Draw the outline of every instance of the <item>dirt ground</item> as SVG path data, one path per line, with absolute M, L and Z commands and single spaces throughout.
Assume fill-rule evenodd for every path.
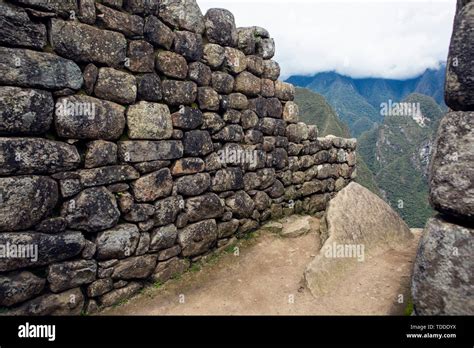
M 194 267 L 187 273 L 158 287 L 151 286 L 124 304 L 104 310 L 100 315 L 357 315 L 379 315 L 394 314 L 403 315 L 409 296 L 409 281 L 421 231 L 416 229 L 414 243 L 404 252 L 389 251 L 374 258 L 369 257 L 354 270 L 327 296 L 314 298 L 304 286 L 302 272 L 318 251 L 316 233 L 312 233 L 296 238 L 282 238 L 277 235 L 266 232 L 259 232 L 253 239 L 239 242 L 238 256 L 231 251 L 213 258 L 201 267 Z M 403 303 L 398 303 L 399 295 L 403 295 Z

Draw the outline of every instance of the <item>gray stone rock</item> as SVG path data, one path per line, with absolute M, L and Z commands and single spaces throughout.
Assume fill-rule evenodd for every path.
M 203 33 L 205 28 L 203 15 L 196 1 L 194 0 L 161 0 L 159 7 L 159 15 L 161 19 L 172 27 L 192 31 L 199 34 Z
M 174 47 L 174 51 L 180 54 L 190 61 L 198 61 L 202 58 L 203 54 L 203 43 L 201 35 L 188 31 L 176 31 L 175 34 Z
M 170 248 L 174 245 L 177 239 L 178 232 L 176 227 L 173 223 L 165 226 L 154 229 L 151 234 L 150 249 L 152 252 Z
M 212 75 L 212 71 L 211 70 L 208 66 L 203 63 L 199 62 L 194 62 L 188 65 L 188 78 L 193 81 L 197 83 L 198 86 L 209 86 L 211 82 Z
M 472 146 L 474 143 L 474 112 L 448 112 L 439 125 L 434 154 L 431 161 L 430 186 L 430 201 L 433 207 L 439 211 L 463 219 L 470 221 L 474 221 L 474 169 L 472 165 L 474 158 L 474 152 Z
M 159 2 L 144 0 L 128 0 L 126 1 L 125 2 L 124 7 L 126 11 L 131 13 L 145 16 L 148 15 L 158 13 L 159 9 Z
M 212 190 L 216 192 L 221 192 L 233 190 L 241 190 L 244 186 L 243 173 L 241 168 L 228 168 L 217 171 L 212 181 Z
M 265 38 L 265 39 L 258 40 L 256 44 L 256 53 L 264 59 L 272 59 L 275 54 L 275 43 L 273 39 L 269 38 Z
M 226 200 L 226 204 L 231 210 L 234 216 L 238 218 L 244 218 L 252 216 L 255 208 L 255 204 L 251 197 L 244 191 L 239 191 L 234 195 L 227 199 Z
M 31 22 L 25 10 L 21 8 L 13 6 L 4 2 L 0 2 L 0 25 L 2 29 L 0 33 L 0 43 L 6 45 L 26 47 L 37 49 L 42 49 L 46 44 L 46 28 L 44 24 Z
M 219 115 L 220 114 L 209 112 L 207 112 L 203 114 L 203 122 L 202 129 L 208 130 L 214 133 L 218 131 L 224 127 L 226 123 L 223 120 Z
M 0 305 L 8 307 L 25 301 L 40 293 L 43 289 L 45 284 L 45 279 L 40 278 L 29 272 L 23 271 L 24 272 L 12 273 L 4 275 L 0 275 Z
M 293 123 L 297 123 L 299 120 L 299 108 L 297 104 L 293 102 L 289 101 L 287 103 L 286 101 L 283 111 L 283 118 L 286 122 Z
M 155 268 L 157 259 L 156 260 L 156 255 L 143 255 L 120 260 L 116 266 L 114 267 L 114 271 L 112 275 L 112 279 L 123 279 L 127 280 L 134 279 L 141 279 L 148 278 L 151 274 Z
M 186 105 L 190 105 L 196 100 L 197 94 L 197 86 L 194 82 L 190 81 L 184 81 L 166 80 L 162 82 L 163 98 L 167 104 L 174 106 Z
M 136 100 L 137 92 L 136 80 L 134 76 L 130 74 L 111 68 L 100 68 L 96 85 L 94 91 L 95 95 L 100 98 L 123 104 L 131 104 Z
M 256 38 L 255 31 L 254 27 L 243 27 L 241 28 L 237 28 L 237 47 L 243 52 L 247 55 L 251 55 L 255 53 L 257 39 Z
M 119 159 L 124 162 L 131 162 L 133 163 L 160 160 L 170 160 L 179 158 L 183 156 L 183 147 L 181 141 L 169 140 L 164 140 L 160 141 L 122 141 L 118 142 Z
M 269 208 L 271 204 L 271 200 L 267 193 L 263 191 L 258 191 L 253 198 L 255 204 L 255 208 L 260 211 L 263 211 Z
M 60 217 L 54 217 L 52 218 L 48 218 L 42 221 L 38 224 L 35 226 L 35 230 L 42 233 L 55 234 L 65 232 L 65 231 L 67 227 L 67 222 L 64 218 Z
M 76 168 L 80 162 L 80 157 L 75 147 L 61 142 L 38 138 L 0 138 L 0 175 L 21 174 L 44 174 L 70 170 Z
M 97 267 L 96 261 L 92 260 L 80 260 L 76 261 L 69 261 L 50 265 L 47 271 L 48 273 L 47 278 L 51 291 L 56 293 L 85 284 L 91 283 L 96 279 Z
M 143 35 L 144 21 L 140 16 L 133 15 L 123 12 L 117 11 L 108 7 L 104 6 L 100 4 L 96 4 L 98 23 L 105 28 L 123 33 L 126 37 L 134 37 Z
M 197 98 L 200 109 L 203 110 L 218 111 L 220 103 L 218 94 L 213 88 L 209 87 L 199 87 L 198 89 L 198 93 Z
M 127 55 L 128 61 L 125 62 L 125 66 L 132 72 L 147 73 L 152 73 L 154 70 L 154 50 L 153 46 L 149 43 L 145 41 L 141 40 L 135 40 L 129 42 L 127 51 Z
M 283 101 L 293 101 L 294 99 L 295 91 L 295 87 L 291 84 L 277 80 L 276 82 L 275 80 L 275 96 L 279 99 Z
M 263 64 L 263 70 L 262 77 L 263 79 L 267 79 L 273 81 L 277 81 L 280 75 L 281 70 L 279 65 L 276 61 L 270 60 L 264 60 L 262 64 Z
M 166 25 L 153 15 L 149 16 L 145 19 L 144 30 L 144 35 L 147 41 L 151 43 L 155 46 L 163 47 L 169 50 L 172 46 L 175 37 L 175 33 Z
M 236 76 L 234 88 L 235 92 L 240 92 L 248 96 L 258 96 L 261 91 L 261 80 L 257 77 L 249 72 L 243 72 Z
M 130 139 L 146 139 L 155 140 L 168 139 L 172 136 L 173 130 L 173 126 L 170 112 L 167 105 L 142 101 L 137 104 L 131 105 L 127 110 L 127 116 L 128 134 Z
M 239 220 L 237 219 L 232 219 L 232 220 L 225 222 L 219 223 L 217 226 L 218 230 L 217 231 L 218 238 L 226 238 L 231 236 L 236 233 L 239 226 Z
M 114 165 L 111 166 L 96 168 L 79 170 L 75 172 L 78 176 L 82 186 L 85 187 L 89 187 L 107 185 L 123 181 L 133 180 L 139 178 L 139 173 L 132 167 L 128 165 Z
M 198 174 L 185 176 L 180 178 L 176 180 L 175 185 L 176 185 L 178 194 L 181 194 L 185 196 L 196 196 L 201 194 L 207 191 L 211 185 L 211 179 L 209 173 L 200 173 Z
M 147 174 L 161 169 L 169 166 L 172 163 L 169 161 L 161 161 L 157 160 L 159 161 L 153 161 L 138 163 L 134 165 L 135 169 L 136 169 L 142 174 Z
M 447 105 L 452 109 L 456 111 L 474 111 L 474 83 L 472 79 L 474 72 L 472 65 L 474 58 L 474 39 L 473 35 L 474 23 L 474 3 L 468 2 L 463 6 L 458 3 L 456 16 L 450 46 L 448 59 L 446 67 L 447 69 L 445 89 L 445 100 Z
M 110 165 L 117 164 L 117 146 L 115 143 L 102 140 L 97 140 L 86 143 L 85 163 L 84 166 L 86 168 L 92 168 Z
M 171 115 L 172 119 L 173 127 L 182 129 L 187 130 L 195 129 L 199 127 L 203 122 L 203 114 L 199 109 L 195 109 L 191 107 L 183 106 L 185 107 L 181 107 L 179 111 Z
M 137 227 L 132 224 L 120 224 L 113 228 L 103 231 L 98 234 L 96 239 L 97 251 L 96 258 L 99 260 L 122 259 L 133 255 L 136 249 L 139 239 L 139 232 Z
M 267 98 L 266 100 L 266 104 L 267 116 L 270 117 L 276 118 L 280 118 L 282 117 L 283 107 L 279 99 L 277 98 Z
M 68 259 L 80 254 L 85 244 L 85 240 L 83 236 L 80 232 L 68 232 L 54 235 L 35 232 L 30 232 L 6 233 L 0 233 L 0 245 L 5 246 L 9 246 L 10 257 L 4 258 L 0 266 L 0 272 L 9 271 L 27 267 L 34 267 L 41 266 Z M 17 251 L 15 254 L 11 252 Z
M 214 73 L 213 71 L 211 84 L 215 91 L 222 94 L 229 94 L 233 91 L 234 87 L 234 78 L 230 75 L 224 72 L 218 71 Z
M 208 10 L 205 16 L 205 33 L 207 38 L 210 43 L 218 44 L 224 46 L 235 47 L 237 44 L 237 39 L 238 39 L 234 16 L 230 11 L 223 9 L 213 8 Z
M 225 57 L 224 55 L 225 51 L 224 47 L 221 46 L 216 44 L 208 43 L 204 45 L 203 50 L 203 59 L 202 57 L 203 62 L 209 66 L 214 69 L 218 68 L 223 64 Z
M 263 78 L 261 80 L 262 87 L 261 85 L 261 95 L 264 97 L 273 97 L 275 94 L 274 82 L 272 80 Z
M 170 279 L 179 275 L 185 272 L 189 268 L 190 264 L 189 260 L 184 259 L 180 259 L 176 257 L 164 262 L 158 262 L 157 266 L 151 279 L 155 282 L 163 283 Z
M 81 230 L 88 232 L 95 232 L 107 229 L 116 225 L 119 219 L 120 215 L 115 198 L 108 190 L 102 187 L 90 188 L 84 190 L 72 199 L 64 203 L 61 210 L 61 216 L 65 217 L 68 223 L 68 227 Z
M 33 299 L 8 312 L 8 315 L 17 316 L 63 316 L 68 315 L 79 316 L 83 309 L 85 301 L 84 296 L 80 288 L 76 288 L 57 294 L 49 293 Z
M 95 1 L 93 0 L 79 0 L 78 3 L 79 8 L 79 12 L 78 17 L 81 22 L 92 25 L 95 23 L 96 19 L 96 14 Z
M 65 21 L 57 19 L 51 19 L 50 39 L 53 50 L 62 56 L 79 62 L 88 63 L 94 62 L 118 67 L 122 65 L 126 57 L 127 42 L 123 34 L 107 30 L 102 30 L 82 23 L 71 21 Z
M 189 198 L 185 200 L 185 211 L 189 222 L 194 222 L 206 219 L 210 219 L 220 217 L 224 212 L 224 206 L 220 199 L 216 194 L 212 193 L 208 193 L 203 195 Z
M 83 95 L 75 95 L 58 99 L 55 112 L 55 122 L 56 130 L 59 136 L 67 138 L 80 139 L 99 139 L 110 140 L 119 138 L 123 132 L 125 125 L 124 107 L 118 104 Z
M 172 190 L 173 183 L 170 171 L 166 168 L 157 171 L 143 176 L 131 184 L 132 191 L 135 198 L 138 202 L 151 202 L 156 200 L 156 199 L 165 197 L 170 195 Z
M 128 299 L 139 292 L 144 286 L 137 282 L 130 282 L 125 286 L 121 288 L 113 290 L 99 297 L 99 301 L 103 307 L 108 307 L 117 304 L 126 299 Z
M 414 267 L 412 283 L 412 292 L 415 314 L 420 315 L 471 315 L 474 311 L 474 303 L 472 299 L 474 261 L 472 257 L 474 229 L 457 225 L 444 220 L 439 216 L 428 220 L 418 250 Z
M 162 91 L 161 80 L 157 74 L 151 73 L 150 74 L 136 75 L 137 87 L 137 100 L 143 100 L 151 102 L 156 102 L 162 100 Z
M 243 130 L 241 126 L 237 125 L 233 124 L 235 125 L 230 125 L 226 126 L 218 132 L 216 134 L 212 135 L 212 139 L 221 141 L 226 142 L 234 142 L 238 143 L 241 142 L 244 136 Z
M 83 82 L 82 72 L 78 66 L 72 61 L 53 54 L 40 52 L 24 49 L 17 49 L 0 47 L 0 84 L 5 85 L 13 85 L 21 87 L 29 87 L 56 90 L 67 88 L 75 90 L 80 89 Z
M 246 70 L 247 66 L 247 60 L 245 54 L 241 51 L 237 49 L 230 47 L 226 47 L 224 55 L 225 57 L 224 63 L 224 67 L 229 71 L 234 74 L 238 74 Z
M 148 221 L 150 216 L 154 214 L 155 210 L 154 206 L 150 204 L 132 204 L 132 207 L 124 217 L 125 220 L 131 222 L 144 222 Z
M 205 170 L 205 163 L 202 159 L 198 158 L 190 157 L 192 158 L 185 158 L 177 160 L 173 165 L 171 169 L 172 176 L 177 176 L 193 174 L 201 172 Z
M 190 156 L 204 156 L 208 154 L 213 151 L 213 145 L 212 140 L 210 134 L 206 131 L 197 130 L 193 130 L 185 133 L 183 141 L 184 149 L 184 154 Z
M 286 135 L 288 139 L 290 142 L 299 143 L 303 141 L 308 139 L 309 133 L 308 127 L 304 122 L 300 122 L 296 124 L 291 124 L 287 126 L 286 131 Z
M 179 231 L 178 236 L 178 241 L 182 249 L 182 253 L 185 257 L 198 255 L 203 253 L 207 251 L 215 242 L 217 237 L 217 225 L 215 220 L 205 220 L 200 222 L 190 225 Z
M 156 226 L 162 226 L 170 224 L 175 222 L 177 215 L 184 206 L 184 200 L 180 197 L 176 196 L 172 196 L 155 202 L 155 211 L 154 220 Z
M 169 77 L 179 79 L 186 79 L 188 72 L 188 66 L 186 60 L 183 56 L 173 52 L 167 51 L 161 51 L 156 54 L 155 65 L 157 70 L 162 73 Z
M 84 88 L 87 94 L 90 95 L 93 93 L 94 87 L 97 80 L 98 74 L 98 69 L 94 64 L 90 63 L 84 69 L 83 74 L 84 84 Z
M 87 295 L 90 297 L 97 297 L 102 295 L 114 289 L 112 279 L 108 278 L 104 278 L 106 279 L 99 279 L 90 284 L 87 288 Z
M 78 8 L 76 0 L 51 0 L 47 1 L 29 0 L 12 0 L 16 3 L 27 7 L 31 7 L 39 10 L 45 12 L 50 12 L 64 16 L 69 16 L 71 11 L 77 12 Z

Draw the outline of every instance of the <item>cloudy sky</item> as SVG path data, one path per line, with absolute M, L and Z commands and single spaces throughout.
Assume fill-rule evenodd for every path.
M 354 77 L 380 77 L 402 79 L 413 77 L 421 73 L 427 68 L 436 68 L 440 61 L 446 61 L 454 14 L 456 0 L 399 0 L 393 1 L 375 0 L 197 0 L 203 12 L 212 7 L 226 8 L 234 14 L 237 26 L 251 26 L 256 25 L 265 27 L 276 41 L 277 53 L 275 58 L 282 67 L 282 79 L 295 74 L 310 75 L 318 72 L 335 70 L 340 73 Z

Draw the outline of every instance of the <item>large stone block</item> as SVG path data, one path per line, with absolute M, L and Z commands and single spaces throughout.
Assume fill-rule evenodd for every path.
M 206 220 L 188 226 L 185 228 L 179 231 L 178 237 L 178 241 L 182 248 L 182 253 L 184 257 L 198 255 L 203 253 L 209 249 L 215 241 L 217 237 L 217 225 L 215 220 Z
M 194 82 L 190 81 L 184 81 L 166 80 L 162 82 L 163 98 L 167 104 L 174 106 L 186 105 L 190 105 L 196 100 L 197 94 L 197 86 Z
M 36 9 L 42 11 L 46 12 L 50 12 L 64 16 L 69 16 L 71 13 L 71 11 L 78 12 L 77 0 L 50 0 L 46 1 L 30 0 L 13 0 L 14 3 Z
M 137 247 L 140 236 L 137 226 L 133 224 L 120 224 L 113 228 L 98 233 L 97 237 L 95 242 L 97 246 L 97 252 L 96 256 L 97 260 L 122 259 L 133 255 Z
M 224 213 L 224 206 L 221 200 L 216 194 L 212 193 L 208 193 L 201 196 L 189 198 L 185 202 L 185 211 L 189 221 L 192 222 L 219 217 Z
M 4 247 L 1 251 L 5 254 L 0 265 L 0 272 L 9 271 L 27 267 L 34 267 L 46 265 L 68 259 L 74 257 L 80 253 L 84 247 L 85 240 L 81 232 L 69 232 L 51 235 L 35 232 L 5 232 L 0 234 L 0 245 Z
M 97 269 L 97 263 L 93 260 L 78 260 L 76 261 L 70 261 L 53 264 L 48 267 L 48 275 L 47 277 L 51 291 L 56 293 L 79 286 L 85 284 L 91 283 L 96 279 Z
M 143 279 L 149 277 L 155 268 L 157 259 L 156 255 L 143 255 L 129 258 L 121 260 L 115 267 L 114 265 L 114 271 L 112 275 L 112 279 L 123 279 L 127 280 L 132 279 Z
M 156 64 L 155 65 L 157 70 L 163 74 L 171 78 L 182 79 L 186 79 L 188 72 L 188 66 L 186 60 L 183 56 L 173 52 L 167 51 L 161 51 L 156 54 L 155 60 Z
M 181 141 L 170 140 L 154 141 L 147 141 L 122 141 L 118 142 L 118 146 L 119 156 L 122 161 L 135 163 L 140 162 L 145 162 L 159 160 L 170 160 L 179 158 L 183 156 L 183 146 Z
M 125 62 L 127 45 L 127 41 L 123 34 L 111 31 L 103 30 L 84 24 L 77 22 L 52 19 L 51 23 L 50 38 L 52 47 L 54 51 L 63 56 L 76 61 L 87 63 L 94 62 L 104 64 L 111 66 L 120 66 Z
M 130 139 L 143 139 L 158 140 L 171 138 L 173 131 L 173 126 L 170 111 L 167 105 L 155 103 L 151 103 L 142 101 L 137 104 L 130 106 L 127 111 L 127 116 L 128 134 Z
M 435 144 L 435 151 L 432 157 L 430 179 L 430 201 L 433 207 L 439 211 L 463 219 L 474 222 L 474 112 L 448 112 L 440 123 Z
M 117 31 L 122 33 L 128 37 L 134 37 L 143 35 L 144 21 L 140 16 L 132 15 L 109 8 L 100 4 L 96 4 L 98 15 L 98 22 L 106 28 L 112 30 Z
M 73 95 L 75 96 L 64 97 L 59 99 L 56 105 L 55 118 L 56 129 L 59 136 L 67 138 L 80 139 L 104 139 L 109 140 L 119 138 L 123 132 L 125 125 L 124 107 L 118 104 L 83 95 Z
M 438 216 L 429 220 L 425 228 L 418 250 L 413 273 L 412 286 L 412 293 L 415 313 L 419 315 L 472 315 L 474 311 L 474 302 L 472 296 L 474 280 L 473 272 L 474 266 L 474 259 L 471 254 L 474 249 L 474 229 L 453 224 Z
M 54 107 L 54 101 L 51 92 L 34 89 L 26 89 L 4 86 L 0 88 L 0 134 L 10 135 L 27 134 L 40 134 L 48 131 L 52 122 Z
M 205 27 L 204 22 L 204 18 L 196 0 L 161 0 L 159 7 L 159 18 L 174 28 L 189 30 L 199 34 L 203 33 Z
M 95 95 L 103 99 L 109 100 L 117 103 L 126 104 L 131 104 L 136 100 L 137 90 L 136 80 L 134 76 L 130 74 L 111 68 L 100 68 L 94 91 Z
M 23 174 L 45 174 L 74 169 L 80 164 L 80 157 L 75 147 L 62 142 L 49 140 L 40 138 L 0 138 L 0 175 Z
M 77 64 L 72 61 L 53 54 L 40 52 L 24 49 L 17 49 L 0 47 L 0 84 L 5 85 L 13 85 L 21 87 L 34 87 L 46 89 L 57 90 L 68 88 L 76 90 L 81 88 L 83 81 L 82 73 Z
M 131 187 L 136 200 L 140 202 L 151 202 L 156 200 L 156 199 L 165 197 L 170 195 L 172 190 L 173 184 L 172 177 L 169 169 L 165 168 L 158 171 L 143 176 L 134 182 L 132 183 Z
M 11 306 L 18 303 L 23 302 L 38 294 L 43 290 L 46 280 L 38 277 L 31 273 L 26 271 L 16 273 L 11 273 L 7 275 L 0 275 L 0 305 L 5 306 Z
M 228 168 L 217 171 L 212 181 L 212 190 L 218 192 L 233 190 L 238 190 L 244 187 L 243 173 L 241 168 Z
M 208 10 L 205 16 L 205 33 L 207 38 L 210 43 L 218 44 L 223 46 L 234 47 L 237 45 L 237 39 L 238 39 L 234 16 L 231 12 L 225 9 L 213 8 Z

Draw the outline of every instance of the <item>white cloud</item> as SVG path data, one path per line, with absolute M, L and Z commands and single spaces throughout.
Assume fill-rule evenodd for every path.
M 335 70 L 340 73 L 354 77 L 380 77 L 402 79 L 416 76 L 428 68 L 436 68 L 440 61 L 446 61 L 455 9 L 455 0 L 422 1 L 338 0 L 321 1 L 317 0 L 230 0 L 226 1 L 206 0 L 197 0 L 203 12 L 212 7 L 225 8 L 231 11 L 236 19 L 237 26 L 262 26 L 269 30 L 276 42 L 277 52 L 275 58 L 282 67 L 282 79 L 294 74 L 311 75 L 318 72 Z

